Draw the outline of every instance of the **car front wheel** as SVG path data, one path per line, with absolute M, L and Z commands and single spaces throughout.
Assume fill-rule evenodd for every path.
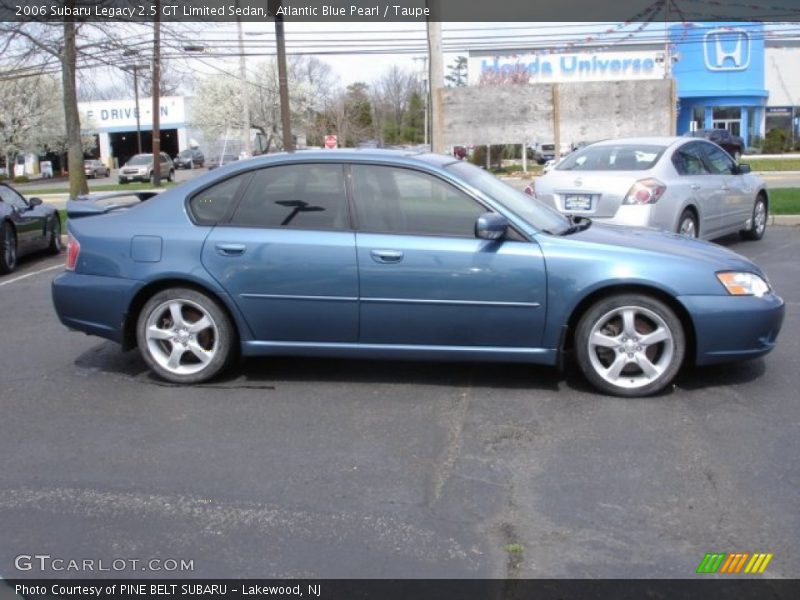
M 17 258 L 17 241 L 14 229 L 7 221 L 0 228 L 0 274 L 4 274 L 12 272 L 16 266 Z
M 754 241 L 762 239 L 765 234 L 768 214 L 767 204 L 763 194 L 759 194 L 755 202 L 751 219 L 751 224 L 749 229 L 740 232 L 741 238 Z
M 577 327 L 575 339 L 577 360 L 582 373 L 594 387 L 608 394 L 626 397 L 640 397 L 657 393 L 671 382 L 680 368 L 685 354 L 686 345 L 683 327 L 675 313 L 664 303 L 647 295 L 627 294 L 605 298 L 594 304 L 582 317 Z
M 155 294 L 142 308 L 137 324 L 137 342 L 145 362 L 157 375 L 170 382 L 190 384 L 206 381 L 221 373 L 228 365 L 235 354 L 236 335 L 230 320 L 223 309 L 213 300 L 204 294 L 188 288 L 171 288 Z
M 61 237 L 61 225 L 59 216 L 56 212 L 53 219 L 53 224 L 51 228 L 51 233 L 48 247 L 48 251 L 52 254 L 59 254 L 62 248 Z

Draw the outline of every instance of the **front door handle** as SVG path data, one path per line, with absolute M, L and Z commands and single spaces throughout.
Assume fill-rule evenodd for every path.
M 376 262 L 386 264 L 398 263 L 402 261 L 404 255 L 402 251 L 392 250 L 377 250 L 377 249 L 370 252 L 372 259 Z
M 243 244 L 229 243 L 219 243 L 215 245 L 217 253 L 223 256 L 231 257 L 243 255 L 247 247 Z
M 702 187 L 698 184 L 691 184 L 690 186 L 692 190 L 696 191 L 700 189 Z

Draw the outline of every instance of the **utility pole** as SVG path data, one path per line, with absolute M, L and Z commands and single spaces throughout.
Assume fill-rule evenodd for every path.
M 277 50 L 277 57 L 279 81 L 280 103 L 283 138 L 284 149 L 288 152 L 294 152 L 294 145 L 291 130 L 291 124 L 287 76 L 286 55 L 283 16 L 276 13 L 281 5 L 281 0 L 269 0 L 269 11 L 274 16 L 275 22 L 275 31 Z
M 237 16 L 237 26 L 240 57 L 240 79 L 242 103 L 242 119 L 241 123 L 242 129 L 242 138 L 244 150 L 247 156 L 252 156 L 252 148 L 250 136 L 250 127 L 249 92 L 247 82 L 246 61 L 245 56 L 241 18 Z M 236 0 L 236 5 L 238 10 L 240 0 Z
M 138 75 L 139 65 L 133 65 L 132 69 L 133 73 L 135 96 L 135 109 L 137 133 L 137 153 L 141 155 L 142 151 L 141 131 L 140 116 L 139 98 L 138 87 Z
M 153 46 L 154 50 L 152 74 L 152 143 L 153 165 L 153 185 L 157 187 L 161 185 L 160 160 L 160 95 L 159 91 L 160 85 L 160 0 L 155 0 L 155 6 L 156 14 L 154 20 L 154 41 Z
M 441 28 L 441 21 L 434 21 L 428 20 L 429 71 L 429 102 L 431 118 L 431 149 L 433 153 L 444 153 L 442 91 L 444 76 Z M 432 14 L 431 18 L 441 18 L 436 14 Z M 431 7 L 431 12 L 434 13 L 434 7 Z

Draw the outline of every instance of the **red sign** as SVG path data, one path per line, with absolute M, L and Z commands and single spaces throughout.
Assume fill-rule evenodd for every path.
M 336 135 L 326 135 L 325 137 L 324 144 L 326 149 L 333 149 L 337 148 L 338 144 L 337 137 Z

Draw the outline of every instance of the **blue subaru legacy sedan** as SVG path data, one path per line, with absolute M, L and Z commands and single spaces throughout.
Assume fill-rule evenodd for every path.
M 480 169 L 447 156 L 370 150 L 305 152 L 257 158 L 228 165 L 126 209 L 85 198 L 68 203 L 70 217 L 66 271 L 56 277 L 51 288 L 58 317 L 67 327 L 119 342 L 126 350 L 137 345 L 149 368 L 167 381 L 190 384 L 205 381 L 218 375 L 239 356 L 287 355 L 429 360 L 510 361 L 558 365 L 565 352 L 572 352 L 586 378 L 601 392 L 622 396 L 653 395 L 669 384 L 685 361 L 700 365 L 759 357 L 774 348 L 784 315 L 784 301 L 772 291 L 765 273 L 748 259 L 717 245 L 661 231 L 594 224 L 589 219 L 569 218 L 506 185 Z

